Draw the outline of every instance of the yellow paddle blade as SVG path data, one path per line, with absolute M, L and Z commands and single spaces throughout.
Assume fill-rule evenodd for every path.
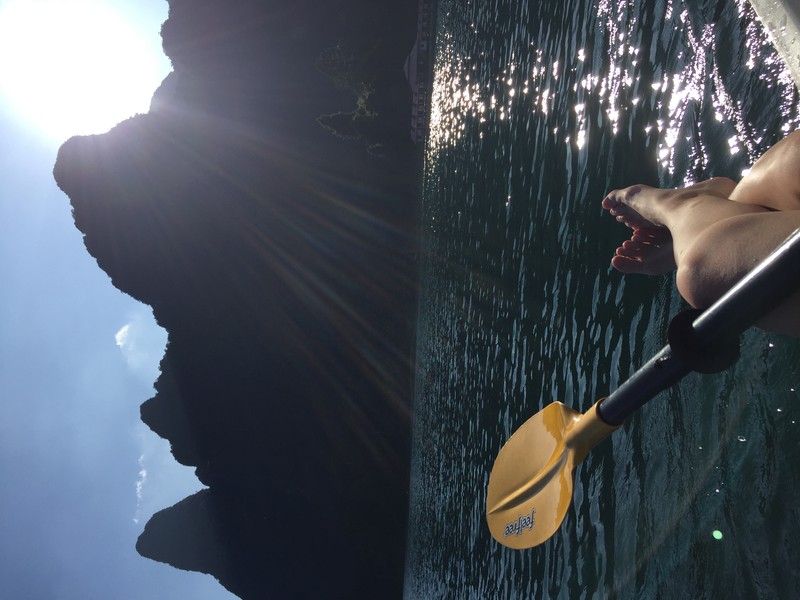
M 584 415 L 556 401 L 533 416 L 517 430 L 499 452 L 490 475 L 487 493 L 487 523 L 494 538 L 502 544 L 515 549 L 529 548 L 543 543 L 558 530 L 571 504 L 573 492 L 573 471 L 593 447 L 617 428 L 602 421 L 597 414 L 596 405 Z

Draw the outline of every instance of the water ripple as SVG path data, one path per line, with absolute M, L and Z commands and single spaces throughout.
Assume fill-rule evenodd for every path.
M 691 378 L 643 409 L 607 444 L 595 450 L 577 472 L 573 507 L 560 531 L 540 549 L 517 553 L 492 541 L 483 521 L 488 474 L 500 446 L 529 416 L 556 399 L 582 411 L 618 385 L 661 346 L 669 318 L 680 306 L 671 278 L 622 278 L 607 263 L 625 232 L 601 212 L 599 202 L 608 189 L 638 182 L 675 186 L 714 174 L 737 177 L 764 149 L 800 123 L 797 93 L 748 4 L 740 0 L 713 3 L 664 1 L 657 8 L 647 1 L 578 0 L 572 3 L 495 0 L 479 3 L 441 0 L 430 137 L 426 155 L 423 221 L 425 249 L 419 317 L 412 494 L 406 598 L 653 597 L 667 589 L 672 598 L 701 597 L 700 591 L 741 589 L 753 597 L 789 596 L 800 584 L 788 558 L 800 552 L 800 519 L 789 518 L 800 504 L 800 487 L 794 474 L 798 414 L 790 390 L 798 387 L 799 348 L 784 343 L 777 354 L 761 334 L 750 335 L 745 358 L 732 372 L 712 378 Z M 722 542 L 710 536 L 714 530 L 725 532 Z

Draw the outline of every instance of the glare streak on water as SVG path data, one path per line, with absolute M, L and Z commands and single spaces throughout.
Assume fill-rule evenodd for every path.
M 527 418 L 555 399 L 582 411 L 617 386 L 662 346 L 669 318 L 681 308 L 671 278 L 622 277 L 608 268 L 608 260 L 626 233 L 599 209 L 607 190 L 638 182 L 673 187 L 719 174 L 736 177 L 771 144 L 800 123 L 797 95 L 747 2 L 663 2 L 596 0 L 531 2 L 498 0 L 476 3 L 441 0 L 429 142 L 426 152 L 423 222 L 425 250 L 419 318 L 413 468 L 406 596 L 410 598 L 647 598 L 666 593 L 678 599 L 738 588 L 751 597 L 794 597 L 800 588 L 792 557 L 800 554 L 799 486 L 791 485 L 797 456 L 793 394 L 800 377 L 798 346 L 749 333 L 743 359 L 733 371 L 714 377 L 692 377 L 648 405 L 577 469 L 573 507 L 560 531 L 540 549 L 521 552 L 504 549 L 490 538 L 484 519 L 487 478 L 499 447 Z M 722 542 L 710 537 L 715 530 L 726 532 Z

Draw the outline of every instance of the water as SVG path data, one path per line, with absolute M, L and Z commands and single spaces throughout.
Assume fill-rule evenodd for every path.
M 742 360 L 731 371 L 713 376 L 691 376 L 644 407 L 611 440 L 595 450 L 576 473 L 573 506 L 559 532 L 541 548 L 509 551 L 492 540 L 484 522 L 486 484 L 495 456 L 504 442 L 527 418 L 555 399 L 583 412 L 620 383 L 663 345 L 669 318 L 685 306 L 674 290 L 673 277 L 623 276 L 609 268 L 609 258 L 628 233 L 599 208 L 606 191 L 636 183 L 673 187 L 719 174 L 738 179 L 755 158 L 799 124 L 798 95 L 747 2 L 564 0 L 444 1 L 440 3 L 431 132 L 426 158 L 423 221 L 425 249 L 420 307 L 413 463 L 406 598 L 792 598 L 800 596 L 800 442 L 800 343 L 754 330 L 746 334 Z

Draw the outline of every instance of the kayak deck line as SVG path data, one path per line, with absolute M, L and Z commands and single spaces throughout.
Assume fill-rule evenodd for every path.
M 775 48 L 787 65 L 796 87 L 800 91 L 800 0 L 748 0 L 764 26 Z

